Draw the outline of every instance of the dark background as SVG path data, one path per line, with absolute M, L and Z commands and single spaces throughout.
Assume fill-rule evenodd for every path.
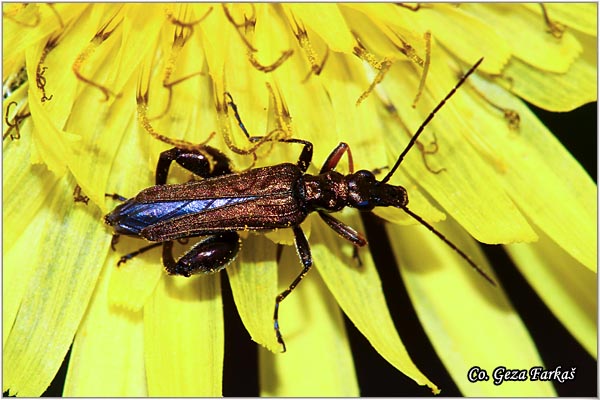
M 597 363 L 577 342 L 553 315 L 516 269 L 501 246 L 483 246 L 488 258 L 492 260 L 498 277 L 531 334 L 546 367 L 550 369 L 560 365 L 566 368 L 573 366 L 577 367 L 576 380 L 554 385 L 559 396 L 597 397 L 598 393 L 597 386 Z M 461 395 L 434 351 L 420 324 L 408 297 L 398 271 L 385 256 L 392 253 L 381 225 L 372 218 L 366 218 L 365 222 L 372 253 L 376 263 L 387 268 L 378 268 L 389 308 L 399 333 L 413 360 L 417 360 L 422 372 L 443 389 L 443 396 L 457 396 Z M 240 320 L 233 301 L 226 274 L 222 274 L 226 332 L 223 395 L 228 396 L 259 396 L 257 348 L 251 340 Z M 431 396 L 431 391 L 425 387 L 420 387 L 389 364 L 376 352 L 349 320 L 345 321 L 354 356 L 361 396 Z M 592 103 L 568 113 L 551 113 L 531 106 L 531 108 L 578 160 L 596 182 L 597 180 L 597 103 Z M 68 362 L 68 354 L 62 367 L 44 396 L 61 396 Z

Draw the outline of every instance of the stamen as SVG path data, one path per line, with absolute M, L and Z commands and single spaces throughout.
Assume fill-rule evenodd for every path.
M 425 148 L 425 147 L 420 141 L 416 141 L 414 144 L 422 155 L 423 162 L 428 171 L 434 174 L 438 174 L 447 169 L 443 167 L 439 169 L 433 169 L 429 164 L 426 156 L 434 154 L 438 152 L 439 148 L 437 141 L 437 137 L 433 131 L 434 139 L 431 143 L 433 149 L 429 150 Z M 412 138 L 411 132 L 407 129 L 397 111 L 396 107 L 382 99 L 385 108 L 389 113 L 392 118 L 405 132 L 409 138 Z
M 383 81 L 383 79 L 393 64 L 393 60 L 386 57 L 380 61 L 371 53 L 365 47 L 360 39 L 359 35 L 355 32 L 352 32 L 358 44 L 354 47 L 353 52 L 356 56 L 367 63 L 378 72 L 369 86 L 359 97 L 356 102 L 356 106 L 360 105 L 372 92 L 379 83 Z
M 252 10 L 252 15 L 249 19 L 244 13 L 244 22 L 240 23 L 236 22 L 225 4 L 222 5 L 225 15 L 228 20 L 235 28 L 243 42 L 246 46 L 248 51 L 247 53 L 250 64 L 259 71 L 267 73 L 273 71 L 283 64 L 293 54 L 293 50 L 287 50 L 283 52 L 279 58 L 269 65 L 263 65 L 257 60 L 255 54 L 259 50 L 251 44 L 249 39 L 245 36 L 250 32 L 253 32 L 256 24 L 255 8 L 254 4 L 250 3 Z
M 288 50 L 283 52 L 281 56 L 273 63 L 265 66 L 259 63 L 253 53 L 249 51 L 248 55 L 250 62 L 254 68 L 262 72 L 268 73 L 273 71 L 283 64 L 293 53 L 293 50 Z
M 417 141 L 418 138 L 422 133 L 429 122 L 434 118 L 436 114 L 453 95 L 458 89 L 483 61 L 483 57 L 473 65 L 443 99 L 438 104 L 425 119 L 414 134 L 406 147 L 399 156 L 389 173 L 382 179 L 382 183 L 389 181 L 401 163 L 408 152 Z
M 114 97 L 120 97 L 121 93 L 117 94 L 106 87 L 89 79 L 82 75 L 81 70 L 84 61 L 90 57 L 101 44 L 105 42 L 120 25 L 123 21 L 122 17 L 110 30 L 109 27 L 120 13 L 122 9 L 122 6 L 105 24 L 96 34 L 94 37 L 82 52 L 78 56 L 73 64 L 72 69 L 78 79 L 90 85 L 99 89 L 105 96 L 104 101 L 108 101 L 111 94 Z
M 140 123 L 149 134 L 158 140 L 168 144 L 179 148 L 188 150 L 201 151 L 204 146 L 215 136 L 216 132 L 211 132 L 206 140 L 198 144 L 179 139 L 171 138 L 157 132 L 155 130 L 149 120 L 147 115 L 148 101 L 148 89 L 143 91 L 141 82 L 138 86 L 137 97 L 136 95 L 138 119 Z M 211 160 L 210 154 L 205 154 L 208 159 Z M 211 161 L 211 166 L 213 165 Z
M 292 18 L 296 29 L 294 29 L 294 34 L 300 46 L 304 52 L 310 65 L 311 65 L 311 69 L 308 73 L 302 82 L 305 82 L 309 79 L 311 75 L 320 75 L 328 58 L 329 53 L 329 49 L 326 47 L 326 53 L 321 62 L 319 62 L 319 57 L 317 53 L 314 49 L 308 35 L 307 31 L 304 26 L 301 26 L 292 14 Z
M 388 26 L 386 26 L 386 34 L 391 32 L 401 43 L 401 46 L 392 40 L 392 44 L 403 54 L 410 60 L 414 63 L 422 67 L 424 66 L 424 62 L 422 58 L 418 56 L 414 47 L 410 45 L 407 41 L 402 38 L 400 34 Z M 387 35 L 390 39 L 393 36 Z
M 11 140 L 17 140 L 21 137 L 19 124 L 26 118 L 30 116 L 30 112 L 25 112 L 25 107 L 21 110 L 17 111 L 15 115 L 12 120 L 13 121 L 9 120 L 9 117 L 11 106 L 19 104 L 15 101 L 11 101 L 7 106 L 5 115 L 4 120 L 8 128 L 3 134 L 3 142 L 10 135 Z M 11 133 L 14 129 L 16 133 Z
M 31 28 L 37 27 L 41 20 L 39 13 L 36 9 L 34 14 L 35 20 L 32 22 L 25 22 L 17 19 L 16 16 L 25 10 L 25 14 L 34 7 L 32 6 L 28 9 L 26 8 L 30 5 L 26 4 L 22 4 L 9 11 L 5 11 L 3 8 L 3 17 L 8 19 L 24 27 Z
M 360 95 L 356 103 L 358 107 L 372 92 L 378 84 L 382 82 L 386 74 L 395 60 L 385 57 L 379 62 L 376 57 L 365 48 L 356 32 L 353 33 L 358 44 L 354 48 L 354 54 L 377 70 L 378 72 L 368 88 Z M 403 40 L 399 34 L 388 27 L 384 28 L 390 32 L 398 39 L 402 42 L 402 48 L 392 41 L 393 45 L 401 51 L 411 61 L 423 68 L 423 71 L 417 92 L 413 104 L 414 109 L 424 88 L 430 64 L 431 40 L 431 36 L 430 32 L 426 32 L 424 36 L 426 47 L 426 60 L 424 61 L 417 55 L 413 47 Z
M 416 5 L 414 5 L 407 3 L 395 3 L 395 5 L 408 9 L 415 12 L 419 10 L 421 8 L 421 4 L 420 3 L 416 3 Z
M 249 50 L 256 52 L 257 50 L 248 40 L 244 34 L 250 30 L 253 30 L 256 23 L 255 8 L 254 4 L 250 3 L 252 10 L 252 16 L 248 19 L 244 13 L 244 23 L 237 23 L 234 19 L 225 3 L 222 3 L 222 7 L 226 17 L 231 24 L 236 28 L 236 31 L 242 40 Z M 240 30 L 243 28 L 244 29 L 244 33 Z
M 42 92 L 42 96 L 40 100 L 42 102 L 48 101 L 52 99 L 53 95 L 47 96 L 46 91 L 46 85 L 47 81 L 44 75 L 48 67 L 44 66 L 43 65 L 49 53 L 57 46 L 63 31 L 57 35 L 51 38 L 47 41 L 39 61 L 38 62 L 36 70 L 36 85 L 41 92 Z
M 275 114 L 277 118 L 277 127 L 262 137 L 251 136 L 243 123 L 237 107 L 230 93 L 224 92 L 224 104 L 219 106 L 217 110 L 220 124 L 222 127 L 224 140 L 229 148 L 237 154 L 244 155 L 253 155 L 253 160 L 252 167 L 257 159 L 255 152 L 266 142 L 275 142 L 292 136 L 290 127 L 287 123 L 289 119 L 289 112 L 281 100 L 281 106 L 271 86 L 267 82 L 267 87 L 270 93 L 271 101 L 275 109 Z M 248 148 L 242 148 L 235 145 L 231 138 L 231 134 L 228 128 L 227 111 L 228 107 L 231 107 L 238 125 L 252 145 Z
M 176 18 L 169 12 L 167 12 L 167 17 L 169 21 L 176 25 L 173 42 L 170 55 L 166 65 L 162 85 L 168 91 L 168 95 L 166 107 L 161 113 L 154 117 L 149 118 L 149 120 L 155 120 L 164 117 L 170 109 L 172 103 L 173 87 L 195 76 L 204 75 L 204 73 L 200 71 L 190 74 L 170 82 L 169 81 L 175 69 L 176 63 L 183 48 L 193 33 L 193 26 L 203 21 L 212 12 L 212 6 L 202 17 L 194 21 L 188 22 L 184 22 Z M 184 31 L 187 32 L 184 36 Z
M 476 87 L 475 85 L 471 84 L 470 86 L 474 92 L 486 102 L 494 108 L 499 111 L 503 113 L 503 116 L 507 122 L 510 129 L 515 131 L 519 130 L 520 124 L 520 114 L 516 110 L 508 108 L 503 107 L 494 102 Z
M 561 39 L 566 29 L 565 25 L 557 21 L 554 21 L 550 19 L 547 11 L 545 5 L 540 3 L 540 7 L 541 7 L 545 22 L 548 28 L 547 32 L 553 35 L 556 39 Z
M 431 33 L 428 31 L 424 33 L 424 37 L 426 45 L 426 57 L 425 62 L 423 66 L 423 70 L 417 93 L 413 102 L 412 107 L 415 108 L 425 87 L 426 77 L 427 77 L 430 64 L 431 52 Z
M 61 29 L 65 29 L 65 25 L 60 15 L 54 7 L 54 4 L 50 3 L 46 3 L 46 4 L 51 10 L 54 14 L 58 21 L 61 27 Z
M 73 194 L 74 202 L 81 202 L 87 205 L 89 201 L 89 197 L 82 194 L 81 187 L 77 184 L 74 189 Z
M 174 15 L 170 11 L 166 11 L 166 15 L 168 20 L 175 25 L 182 28 L 186 28 L 190 30 L 190 34 L 187 36 L 191 36 L 193 34 L 194 26 L 206 19 L 213 9 L 211 6 L 204 15 L 198 19 L 190 22 L 185 22 L 173 16 Z M 186 9 L 186 15 L 187 13 L 187 7 Z

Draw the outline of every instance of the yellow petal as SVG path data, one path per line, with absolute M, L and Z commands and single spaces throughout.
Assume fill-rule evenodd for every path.
M 556 112 L 569 111 L 589 102 L 596 101 L 597 97 L 597 38 L 585 35 L 577 35 L 578 39 L 583 43 L 583 54 L 570 67 L 566 73 L 554 73 L 536 70 L 519 60 L 512 60 L 503 72 L 503 77 L 510 80 L 501 80 L 497 81 L 517 95 L 539 107 Z
M 36 216 L 36 214 L 46 201 L 58 179 L 56 175 L 48 171 L 46 167 L 41 165 L 32 165 L 30 159 L 32 142 L 31 138 L 32 124 L 30 120 L 25 120 L 21 128 L 21 138 L 15 141 L 5 140 L 3 151 L 3 251 L 6 255 Z
M 583 266 L 550 240 L 546 235 L 540 235 L 540 241 L 530 244 L 517 244 L 507 246 L 507 250 L 520 270 L 545 303 L 572 334 L 593 357 L 597 359 L 597 275 Z
M 131 149 L 132 153 L 125 153 L 119 146 L 127 147 L 131 142 L 136 142 L 134 138 L 127 138 L 127 144 L 123 143 L 119 134 L 129 135 L 136 135 L 135 122 L 135 104 L 130 99 L 118 98 L 109 102 L 102 102 L 95 88 L 89 86 L 78 98 L 74 106 L 74 112 L 67 126 L 70 131 L 81 133 L 81 139 L 73 159 L 69 161 L 69 168 L 74 174 L 84 193 L 96 204 L 102 206 L 106 205 L 105 192 L 114 193 L 117 188 L 107 186 L 111 172 L 120 180 L 125 179 L 130 180 L 145 177 L 148 186 L 152 181 L 150 172 L 146 175 L 140 174 L 138 168 L 129 173 L 133 168 L 122 167 L 118 170 L 113 167 L 113 159 L 117 150 L 121 151 L 119 157 L 125 157 L 128 163 L 138 165 L 131 155 L 141 153 L 139 146 Z M 129 197 L 135 193 L 118 192 Z M 86 111 L 91 109 L 97 110 L 91 115 Z M 133 91 L 133 84 L 128 87 Z M 105 207 L 102 212 L 108 212 Z M 115 203 L 111 201 L 111 207 Z M 138 190 L 144 188 L 140 186 Z
M 402 149 L 389 149 L 381 141 L 373 140 L 371 136 L 374 127 L 381 123 L 380 103 L 368 99 L 356 107 L 356 101 L 368 85 L 360 69 L 346 68 L 352 61 L 349 56 L 342 56 L 335 54 L 329 57 L 328 62 L 330 68 L 323 71 L 323 78 L 328 79 L 327 92 L 331 102 L 336 129 L 324 137 L 317 138 L 320 146 L 331 151 L 339 142 L 343 141 L 349 145 L 354 164 L 354 171 L 365 169 L 372 170 L 386 166 L 386 155 L 391 152 L 395 158 Z M 417 186 L 407 184 L 406 189 L 410 192 L 411 204 L 415 204 L 415 211 L 421 215 L 427 215 L 429 221 L 439 221 L 445 216 L 428 202 L 419 191 Z M 390 221 L 413 224 L 414 220 L 406 215 L 403 211 L 391 208 L 377 208 L 374 213 Z M 349 172 L 347 153 L 335 169 L 341 172 Z M 409 182 L 400 171 L 398 175 L 398 181 Z M 320 160 L 313 156 L 313 164 L 319 165 L 326 159 Z M 359 84 L 364 80 L 363 87 Z M 398 129 L 397 124 L 393 129 Z
M 227 59 L 229 47 L 234 40 L 235 31 L 224 15 L 224 12 L 212 12 L 209 18 L 202 22 L 199 27 L 199 30 L 202 42 L 202 47 L 211 76 L 212 80 L 218 83 L 223 81 L 223 69 Z M 217 41 L 214 34 L 219 31 L 219 37 Z
M 106 263 L 85 316 L 78 330 L 72 347 L 63 395 L 67 397 L 138 397 L 147 396 L 146 377 L 144 366 L 144 358 L 143 315 L 141 311 L 133 312 L 111 305 L 108 298 L 108 285 L 114 268 L 110 263 Z
M 50 170 L 59 176 L 61 176 L 66 172 L 67 164 L 73 157 L 73 148 L 79 140 L 79 137 L 64 131 L 56 126 L 50 114 L 44 109 L 39 101 L 32 92 L 32 86 L 30 86 L 29 100 L 29 105 L 31 112 L 31 117 L 34 124 L 32 135 L 36 150 L 35 154 L 41 158 L 41 160 L 31 160 L 37 163 L 44 162 Z
M 237 260 L 226 268 L 236 306 L 241 319 L 253 340 L 270 350 L 277 353 L 281 351 L 281 346 L 277 343 L 273 327 L 273 312 L 277 290 L 277 265 L 275 260 L 276 246 L 266 238 L 255 235 L 251 235 L 241 241 L 240 253 Z
M 501 184 L 528 218 L 575 258 L 593 271 L 597 270 L 597 215 L 596 202 L 597 190 L 595 184 L 579 164 L 525 105 L 502 89 L 475 78 L 474 82 L 487 96 L 504 107 L 517 111 L 520 116 L 521 122 L 518 133 L 510 131 L 500 112 L 488 115 L 482 114 L 475 124 L 480 130 L 477 136 L 479 141 L 496 159 L 498 174 Z M 475 95 L 471 94 L 470 106 L 481 100 Z
M 125 240 L 121 239 L 117 247 L 117 251 L 112 253 L 107 260 L 108 268 L 115 269 L 110 276 L 110 281 L 108 291 L 108 300 L 111 305 L 133 311 L 139 311 L 144 306 L 155 289 L 159 281 L 165 272 L 161 262 L 160 249 L 149 251 L 130 260 L 118 267 L 117 264 L 121 256 L 128 254 L 139 249 L 148 244 L 139 240 L 129 241 L 127 246 L 122 245 Z
M 327 155 L 341 142 L 347 143 L 350 147 L 354 164 L 354 170 L 380 168 L 384 166 L 386 153 L 386 148 L 380 142 L 373 140 L 371 136 L 373 129 L 379 122 L 378 103 L 370 101 L 366 101 L 357 106 L 356 101 L 369 85 L 362 66 L 356 62 L 353 56 L 333 54 L 328 59 L 328 68 L 323 71 L 322 77 L 329 82 L 326 87 L 326 92 L 331 104 L 331 113 L 329 117 L 335 124 L 333 130 L 319 136 L 315 135 L 316 145 L 323 148 L 323 153 Z M 345 154 L 339 163 L 335 170 L 345 173 L 349 173 L 349 154 Z M 319 159 L 315 158 L 313 162 L 319 169 L 326 158 Z
M 511 44 L 513 55 L 533 67 L 550 72 L 565 73 L 582 51 L 581 45 L 570 31 L 566 31 L 562 37 L 558 39 L 548 33 L 546 24 L 542 16 L 537 16 L 529 10 L 521 5 L 509 4 L 483 4 L 472 3 L 461 6 L 464 11 L 477 16 L 495 28 L 499 35 Z
M 320 36 L 331 50 L 348 54 L 352 54 L 353 49 L 356 42 L 347 26 L 345 21 L 336 4 L 300 4 L 288 3 L 284 5 L 284 9 L 287 13 L 291 26 L 296 30 L 296 23 L 303 29 L 310 28 Z
M 391 3 L 384 3 L 380 4 L 365 2 L 367 3 L 345 3 L 344 8 L 351 8 L 359 11 L 375 24 L 380 32 L 384 32 L 387 37 L 386 41 L 393 42 L 396 49 L 392 54 L 402 59 L 406 56 L 398 54 L 398 48 L 406 49 L 406 45 L 413 48 L 424 48 L 423 35 L 430 27 L 418 24 L 419 18 L 415 19 L 415 13 L 411 11 Z M 368 47 L 382 56 L 391 56 L 385 49 L 388 47 L 382 43 L 377 43 L 377 38 L 381 33 L 371 38 L 367 37 L 366 33 L 373 29 L 363 31 L 360 37 L 361 41 L 364 40 Z M 352 21 L 354 28 L 360 29 L 360 25 L 364 25 L 364 21 Z M 416 51 L 424 60 L 424 51 Z
M 216 397 L 221 395 L 224 348 L 224 333 L 219 274 L 196 276 L 189 278 L 165 275 L 161 280 L 153 296 L 144 308 L 144 343 L 146 372 L 148 384 L 148 395 L 153 396 L 175 396 L 179 397 L 194 396 Z
M 384 358 L 403 373 L 421 385 L 426 385 L 435 393 L 439 392 L 437 386 L 424 376 L 410 358 L 396 331 L 389 313 L 381 288 L 381 284 L 371 257 L 366 253 L 361 253 L 362 266 L 357 266 L 355 261 L 352 257 L 352 246 L 330 229 L 320 229 L 313 232 L 314 239 L 318 241 L 312 248 L 312 254 L 317 268 L 327 286 L 344 312 L 375 348 Z M 359 231 L 363 231 L 358 215 L 347 213 L 348 217 L 343 220 Z
M 511 44 L 490 25 L 473 16 L 452 4 L 451 5 L 439 4 L 429 9 L 424 7 L 413 15 L 420 20 L 420 23 L 428 28 L 432 33 L 434 39 L 440 42 L 452 53 L 466 63 L 471 63 L 479 58 L 484 57 L 486 62 L 482 64 L 480 71 L 491 74 L 499 74 L 511 56 Z
M 543 364 L 525 326 L 511 306 L 500 287 L 493 287 L 479 275 L 443 242 L 424 227 L 403 227 L 389 224 L 388 232 L 394 252 L 401 265 L 400 270 L 410 297 L 422 324 L 436 351 L 463 395 L 480 397 L 493 396 L 554 396 L 555 392 L 550 382 L 528 381 L 513 385 L 509 384 L 495 385 L 492 373 L 495 368 L 502 365 L 514 369 L 524 369 Z M 475 242 L 457 224 L 443 223 L 435 227 L 460 248 L 476 260 L 486 271 L 490 270 Z M 487 371 L 490 380 L 471 383 L 468 379 L 469 370 L 475 365 Z
M 164 23 L 165 14 L 163 9 L 155 6 L 150 7 L 146 4 L 138 4 L 130 3 L 124 5 L 124 10 L 123 27 L 121 41 L 117 54 L 106 58 L 119 60 L 117 65 L 110 68 L 110 75 L 114 82 L 110 88 L 117 93 L 120 93 L 126 82 L 130 80 L 134 72 L 142 61 L 150 57 L 159 34 Z
M 110 198 L 104 199 L 104 193 L 116 193 L 127 198 L 134 197 L 139 191 L 154 184 L 154 173 L 148 167 L 148 157 L 143 145 L 149 140 L 149 136 L 143 129 L 138 128 L 133 103 L 124 105 L 119 98 L 113 106 L 121 105 L 121 110 L 111 107 L 109 121 L 105 121 L 111 128 L 93 134 L 96 140 L 103 143 L 105 151 L 97 155 L 97 165 L 81 159 L 82 167 L 80 171 L 81 180 L 91 183 L 95 194 L 100 189 L 101 203 L 107 211 L 115 208 L 120 202 Z M 108 299 L 111 305 L 124 308 L 131 311 L 138 311 L 143 307 L 164 273 L 164 269 L 160 261 L 160 249 L 151 250 L 128 261 L 117 268 L 117 263 L 120 257 L 149 244 L 145 241 L 126 237 L 121 237 L 115 246 L 116 251 L 109 250 L 108 268 L 114 269 L 109 278 Z M 105 233 L 108 238 L 111 228 L 105 225 Z M 128 111 L 129 117 L 124 116 Z M 154 161 L 153 168 L 157 165 Z
M 281 71 L 276 71 L 278 88 L 284 97 L 283 99 L 293 117 L 293 132 L 303 139 L 320 144 L 314 148 L 314 159 L 318 166 L 329 154 L 332 148 L 339 143 L 340 133 L 336 130 L 335 121 L 331 116 L 333 112 L 331 103 L 325 87 L 316 79 L 311 79 L 303 83 L 294 76 L 301 76 L 307 73 L 306 66 L 297 65 L 294 58 L 284 65 L 289 69 L 297 69 L 292 73 L 283 73 L 284 69 L 282 65 Z M 300 153 L 291 146 L 287 146 L 295 155 L 296 159 Z
M 289 51 L 296 39 L 289 27 L 287 19 L 280 10 L 268 3 L 255 3 L 256 11 L 256 19 L 257 23 L 255 28 L 254 45 L 258 51 L 256 55 L 262 65 L 270 65 L 276 61 L 283 53 Z M 277 31 L 277 35 L 272 33 Z
M 46 226 L 46 221 L 52 218 L 52 214 L 45 206 L 41 210 L 37 210 L 36 215 L 39 218 L 34 218 L 28 222 L 27 226 L 23 227 L 20 231 L 14 230 L 13 225 L 9 227 L 4 226 L 3 245 L 3 268 L 2 272 L 3 284 L 3 303 L 2 307 L 3 327 L 3 347 L 9 335 L 23 299 L 28 294 L 27 291 L 32 274 L 36 273 L 36 266 L 30 262 L 24 262 L 32 251 L 32 239 Z M 52 194 L 52 185 L 45 190 L 47 196 Z M 12 241 L 10 248 L 5 244 L 9 237 Z M 6 215 L 3 220 L 7 220 Z
M 26 240 L 35 245 L 35 251 L 28 255 L 26 262 L 36 266 L 36 270 L 28 284 L 16 318 L 4 347 L 4 391 L 23 396 L 39 396 L 48 386 L 61 365 L 92 294 L 101 266 L 97 261 L 105 258 L 108 242 L 98 211 L 81 204 L 73 205 L 72 189 L 75 185 L 72 180 L 62 179 L 49 197 L 45 207 L 48 213 L 44 226 L 31 237 L 22 236 L 20 240 Z
M 567 29 L 576 29 L 588 35 L 597 35 L 597 15 L 598 9 L 596 3 L 545 3 L 545 7 L 549 16 L 552 21 L 559 22 L 565 25 Z M 527 3 L 523 5 L 541 16 L 543 15 L 540 5 L 536 3 Z
M 81 82 L 72 71 L 72 66 L 83 48 L 87 46 L 91 38 L 93 38 L 102 15 L 103 7 L 90 7 L 84 8 L 72 7 L 67 11 L 69 15 L 77 10 L 77 23 L 72 24 L 72 31 L 52 34 L 49 39 L 37 42 L 35 46 L 27 46 L 26 51 L 29 82 L 37 81 L 38 68 L 42 68 L 45 81 L 45 92 L 49 100 L 42 102 L 41 106 L 48 115 L 53 125 L 58 129 L 64 130 L 67 122 L 71 116 L 71 111 L 74 106 Z M 29 95 L 30 102 L 36 101 L 40 102 L 42 91 L 35 85 L 31 85 Z M 103 98 L 98 89 L 93 88 L 98 102 Z M 46 47 L 49 40 L 55 45 L 50 52 Z M 89 107 L 85 114 L 90 116 Z M 91 62 L 91 67 L 99 64 Z M 76 130 L 73 134 L 80 134 Z M 54 16 L 49 19 L 56 20 Z
M 17 65 L 14 60 L 20 59 L 20 55 L 34 43 L 44 39 L 53 32 L 60 31 L 60 23 L 72 23 L 74 18 L 80 18 L 82 13 L 90 6 L 84 3 L 76 4 L 53 4 L 52 7 L 45 4 L 33 4 L 31 3 L 26 6 L 22 4 L 3 4 L 4 19 L 3 17 L 4 28 L 3 41 L 4 46 L 3 59 L 3 66 L 5 70 L 11 70 L 10 64 Z M 6 17 L 6 15 L 13 15 L 15 19 Z M 60 16 L 60 20 L 56 17 L 55 10 Z M 30 29 L 31 25 L 35 25 L 35 29 Z M 19 15 L 14 15 L 15 12 Z
M 280 304 L 280 325 L 287 348 L 287 353 L 273 353 L 261 348 L 259 354 L 261 396 L 274 397 L 354 397 L 360 395 L 351 351 L 345 332 L 344 322 L 339 308 L 316 271 L 311 271 L 288 297 Z M 294 247 L 288 246 L 283 251 L 279 269 L 281 288 L 286 287 L 293 281 L 301 270 L 299 259 Z

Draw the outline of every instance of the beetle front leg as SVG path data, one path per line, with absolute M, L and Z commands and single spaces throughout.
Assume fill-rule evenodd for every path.
M 336 167 L 344 153 L 348 153 L 349 173 L 353 173 L 354 169 L 352 153 L 348 144 L 341 141 L 336 147 L 330 154 L 324 163 L 319 173 L 322 174 L 332 170 Z
M 331 228 L 337 233 L 345 239 L 353 243 L 356 247 L 361 247 L 366 245 L 367 241 L 364 236 L 353 228 L 345 224 L 339 220 L 328 214 L 322 211 L 318 211 L 320 216 L 328 225 Z
M 313 144 L 310 142 L 305 140 L 293 138 L 281 139 L 274 139 L 272 140 L 264 136 L 251 136 L 244 124 L 239 113 L 237 106 L 233 100 L 232 96 L 228 91 L 223 94 L 227 98 L 226 103 L 232 110 L 240 128 L 251 143 L 256 143 L 263 140 L 287 143 L 298 143 L 304 146 L 298 161 L 298 166 L 304 174 L 308 169 L 312 160 L 313 150 Z
M 300 227 L 294 227 L 293 230 L 295 237 L 295 243 L 297 251 L 303 265 L 303 269 L 300 273 L 289 286 L 289 287 L 277 296 L 275 301 L 274 316 L 273 315 L 274 323 L 274 327 L 277 340 L 283 347 L 283 353 L 287 350 L 279 327 L 278 316 L 279 305 L 296 287 L 312 267 L 313 263 L 310 247 L 304 234 Z
M 236 256 L 240 248 L 239 235 L 235 232 L 225 232 L 217 234 L 211 235 L 203 239 L 191 248 L 189 251 L 176 261 L 173 256 L 173 241 L 163 243 L 163 263 L 167 272 L 172 275 L 180 275 L 188 277 L 194 274 L 203 273 L 213 273 L 222 269 L 230 263 Z
M 364 235 L 357 231 L 355 229 L 330 215 L 322 211 L 318 211 L 320 216 L 328 225 L 331 228 L 342 237 L 347 240 L 351 242 L 354 246 L 353 253 L 353 257 L 356 261 L 359 267 L 363 266 L 359 254 L 359 248 L 364 246 L 368 243 Z

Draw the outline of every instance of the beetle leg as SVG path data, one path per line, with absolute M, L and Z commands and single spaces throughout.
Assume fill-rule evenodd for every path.
M 304 147 L 298 161 L 298 166 L 303 173 L 306 173 L 309 167 L 312 160 L 313 152 L 313 145 L 311 142 L 299 139 L 286 139 L 281 141 L 285 142 L 294 143 L 299 143 L 304 145 Z
M 303 149 L 299 157 L 297 164 L 300 169 L 305 174 L 309 167 L 312 160 L 313 152 L 313 144 L 310 142 L 305 140 L 292 138 L 287 139 L 279 139 L 273 141 L 284 143 L 298 143 L 303 145 Z M 247 138 L 252 142 L 257 142 L 265 138 L 262 136 L 254 136 Z
M 313 144 L 310 142 L 305 140 L 292 138 L 286 139 L 277 139 L 272 141 L 290 143 L 299 143 L 305 145 L 299 158 L 298 165 L 303 173 L 307 171 L 312 160 L 313 150 Z M 265 139 L 265 136 L 251 136 L 242 121 L 238 111 L 237 105 L 234 103 L 233 98 L 229 92 L 225 92 L 224 95 L 228 98 L 227 105 L 231 107 L 240 128 L 251 143 L 255 143 Z M 270 139 L 266 139 L 267 141 L 271 141 Z
M 294 280 L 287 289 L 282 292 L 276 297 L 274 313 L 273 320 L 274 318 L 274 327 L 277 340 L 283 347 L 283 353 L 287 350 L 279 327 L 278 316 L 279 305 L 294 289 L 300 282 L 312 267 L 313 263 L 311 252 L 308 242 L 303 232 L 300 227 L 296 226 L 293 230 L 295 237 L 295 241 L 296 249 L 303 265 L 303 269 L 299 275 Z
M 161 243 L 154 243 L 147 246 L 141 248 L 133 252 L 127 254 L 121 257 L 118 262 L 117 265 L 118 266 L 125 263 L 129 260 L 136 256 L 161 245 L 163 244 Z M 114 239 L 115 235 L 114 237 L 113 235 L 113 241 Z
M 359 268 L 363 266 L 363 263 L 360 257 L 359 251 L 359 247 L 356 245 L 354 245 L 353 250 L 353 258 L 356 262 Z
M 111 240 L 111 249 L 114 251 L 116 251 L 116 244 L 118 243 L 120 236 L 120 235 L 115 233 L 115 234 L 112 235 Z
M 221 152 L 209 146 L 206 146 L 198 150 L 192 150 L 177 148 L 173 148 L 161 153 L 157 164 L 155 180 L 157 185 L 161 185 L 166 184 L 168 174 L 171 163 L 175 161 L 184 168 L 193 173 L 201 177 L 205 178 L 229 174 L 232 172 L 229 164 L 229 159 Z
M 276 253 L 276 261 L 279 265 L 279 263 L 281 259 L 282 254 L 284 246 L 285 245 L 279 244 L 277 244 Z
M 105 197 L 109 197 L 115 200 L 124 201 L 125 201 L 128 199 L 116 193 L 112 193 L 112 194 L 107 193 L 106 192 Z
M 337 233 L 345 239 L 351 242 L 356 246 L 361 247 L 366 245 L 367 241 L 363 235 L 355 230 L 351 227 L 347 225 L 330 215 L 322 211 L 318 211 L 319 214 L 324 221 Z
M 349 173 L 354 173 L 353 157 L 349 146 L 347 143 L 341 142 L 330 154 L 324 163 L 321 169 L 320 174 L 333 170 L 336 167 L 344 153 L 348 153 Z
M 203 273 L 211 273 L 219 271 L 231 262 L 236 256 L 239 250 L 239 235 L 235 232 L 225 232 L 208 236 L 192 247 L 189 251 L 176 261 L 173 256 L 173 241 L 163 242 L 163 263 L 167 272 L 172 275 L 182 275 L 188 277 L 194 274 Z

